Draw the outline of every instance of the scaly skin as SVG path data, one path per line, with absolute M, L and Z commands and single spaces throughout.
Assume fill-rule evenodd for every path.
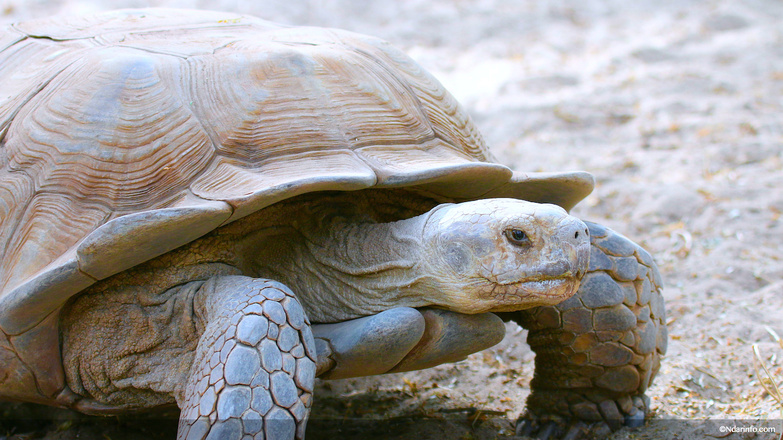
M 592 245 L 590 267 L 576 296 L 555 306 L 546 306 L 520 312 L 512 317 L 529 330 L 528 342 L 536 353 L 534 378 L 531 383 L 532 392 L 527 401 L 527 412 L 520 421 L 517 433 L 542 438 L 580 438 L 585 435 L 598 438 L 622 426 L 641 426 L 649 408 L 648 400 L 644 393 L 660 367 L 660 359 L 666 350 L 667 336 L 661 278 L 650 255 L 628 239 L 604 227 L 586 222 L 590 230 Z
M 315 370 L 315 346 L 309 324 L 301 306 L 291 291 L 280 283 L 244 277 L 218 277 L 207 281 L 200 290 L 208 295 L 205 305 L 208 323 L 199 343 L 182 399 L 178 403 L 182 411 L 178 439 L 185 440 L 219 439 L 224 440 L 240 439 L 247 435 L 253 438 L 283 440 L 304 438 L 305 427 L 311 404 Z

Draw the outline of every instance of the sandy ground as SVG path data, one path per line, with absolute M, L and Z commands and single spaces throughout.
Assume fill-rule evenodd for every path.
M 751 347 L 757 343 L 762 359 L 779 385 L 783 379 L 783 348 L 774 343 L 772 333 L 783 335 L 783 123 L 783 3 L 777 0 L 650 1 L 419 0 L 358 2 L 347 0 L 295 1 L 154 1 L 153 5 L 233 10 L 287 23 L 338 27 L 380 36 L 400 46 L 441 79 L 471 113 L 501 162 L 520 170 L 547 171 L 580 169 L 592 172 L 599 183 L 594 193 L 574 210 L 575 215 L 605 224 L 639 242 L 654 255 L 665 279 L 670 344 L 661 370 L 650 391 L 653 413 L 645 428 L 615 432 L 613 439 L 777 438 L 771 435 L 722 434 L 702 421 L 747 419 L 750 426 L 783 429 L 782 410 L 761 386 Z M 427 371 L 320 384 L 308 438 L 367 438 L 496 439 L 513 435 L 513 422 L 523 410 L 533 366 L 533 354 L 525 347 L 523 330 L 510 325 L 504 342 L 463 362 Z M 4 423 L 7 430 L 48 438 L 136 438 L 173 436 L 176 424 L 122 419 L 102 431 L 90 428 L 92 421 L 61 412 L 61 420 L 44 425 Z M 0 23 L 59 13 L 80 13 L 109 9 L 106 2 L 38 0 L 0 0 Z M 0 410 L 7 417 L 35 417 L 36 408 L 8 406 Z M 112 2 L 111 7 L 140 7 L 151 3 L 133 0 Z M 319 413 L 338 417 L 319 420 Z

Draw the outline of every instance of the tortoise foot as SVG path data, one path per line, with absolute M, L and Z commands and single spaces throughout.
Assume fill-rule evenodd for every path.
M 563 410 L 555 412 L 533 408 L 517 420 L 516 429 L 516 435 L 529 438 L 548 440 L 564 440 L 597 439 L 605 438 L 613 432 L 623 428 L 637 428 L 643 426 L 649 410 L 649 399 L 644 395 L 636 396 L 632 398 L 626 396 L 616 399 L 610 399 L 594 402 L 582 395 L 573 394 L 568 397 L 560 396 L 560 398 L 573 402 L 570 406 L 571 416 L 562 415 Z
M 645 250 L 621 235 L 605 227 L 588 222 L 592 247 L 589 268 L 576 295 L 560 304 L 521 311 L 510 317 L 529 330 L 527 341 L 536 354 L 535 375 L 531 382 L 532 393 L 527 400 L 527 413 L 518 422 L 518 433 L 534 438 L 553 439 L 603 438 L 608 433 L 624 427 L 637 427 L 643 425 L 649 409 L 649 401 L 644 394 L 660 367 L 660 361 L 666 350 L 667 336 L 661 278 L 653 259 Z
M 551 440 L 555 439 L 566 440 L 576 440 L 594 437 L 596 438 L 592 428 L 583 422 L 578 421 L 570 425 L 560 420 L 556 421 L 552 420 L 545 422 L 541 422 L 533 419 L 523 418 L 518 421 L 516 429 L 516 435 L 526 438 L 531 438 L 543 440 Z M 597 426 L 599 432 L 604 430 L 605 425 Z

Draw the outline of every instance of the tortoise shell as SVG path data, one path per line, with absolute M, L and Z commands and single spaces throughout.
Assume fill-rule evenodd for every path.
M 58 311 L 69 298 L 96 282 L 186 244 L 220 226 L 288 198 L 308 192 L 331 190 L 349 191 L 375 187 L 411 187 L 457 201 L 489 197 L 510 197 L 558 204 L 569 209 L 592 190 L 593 178 L 587 173 L 534 174 L 516 173 L 494 161 L 471 119 L 440 83 L 404 54 L 384 41 L 344 31 L 306 27 L 286 27 L 248 16 L 213 12 L 154 9 L 117 11 L 86 17 L 64 17 L 13 24 L 0 30 L 0 253 L 0 363 L 21 362 L 35 373 L 39 400 L 51 399 L 63 386 L 56 335 Z

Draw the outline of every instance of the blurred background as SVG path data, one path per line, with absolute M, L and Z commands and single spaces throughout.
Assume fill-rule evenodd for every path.
M 757 366 L 765 364 L 778 386 L 783 378 L 783 349 L 773 338 L 783 333 L 783 133 L 783 3 L 778 0 L 653 1 L 417 0 L 381 1 L 329 0 L 248 1 L 244 0 L 112 1 L 0 0 L 0 25 L 55 14 L 86 14 L 108 9 L 149 6 L 211 9 L 238 12 L 288 24 L 336 27 L 379 36 L 402 48 L 443 82 L 471 114 L 500 162 L 522 171 L 586 170 L 596 175 L 597 190 L 574 210 L 575 215 L 605 224 L 643 245 L 654 255 L 665 279 L 670 341 L 668 354 L 650 393 L 654 419 L 640 432 L 621 431 L 613 438 L 707 438 L 696 419 L 783 419 L 780 406 L 764 389 Z M 513 421 L 523 411 L 534 359 L 524 343 L 525 331 L 509 325 L 506 341 L 461 363 L 423 372 L 320 384 L 313 413 L 371 420 L 383 430 L 377 438 L 406 438 L 410 432 L 384 420 L 443 418 L 454 420 L 454 427 L 431 432 L 416 428 L 418 438 L 495 438 L 513 434 Z M 346 426 L 323 426 L 326 434 L 351 438 Z M 78 422 L 59 431 L 73 435 Z M 758 344 L 759 359 L 752 354 L 751 345 Z

